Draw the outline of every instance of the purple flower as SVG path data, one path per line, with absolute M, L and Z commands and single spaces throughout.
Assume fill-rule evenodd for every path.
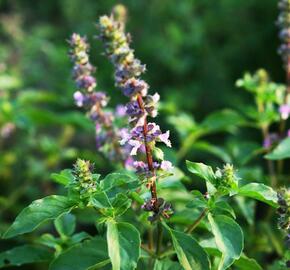
M 118 117 L 122 117 L 126 116 L 126 107 L 123 105 L 117 105 L 115 112 L 115 115 Z
M 76 91 L 73 96 L 76 104 L 78 107 L 82 107 L 84 104 L 85 97 L 80 91 Z
M 169 171 L 173 169 L 172 163 L 169 161 L 162 161 L 160 167 L 161 169 L 165 171 Z
M 128 79 L 124 84 L 121 89 L 123 91 L 124 95 L 130 97 L 130 96 L 134 96 L 138 94 L 141 94 L 142 96 L 146 96 L 148 89 L 148 84 L 144 81 L 140 79 L 132 78 L 130 79 Z
M 277 143 L 280 139 L 279 135 L 276 133 L 270 133 L 265 139 L 264 138 L 263 147 L 267 149 L 271 147 L 274 143 Z
M 282 119 L 284 120 L 288 119 L 288 118 L 290 114 L 290 106 L 288 104 L 284 104 L 280 106 L 279 111 Z

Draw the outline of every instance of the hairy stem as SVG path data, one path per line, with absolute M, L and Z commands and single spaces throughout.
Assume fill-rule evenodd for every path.
M 200 214 L 196 220 L 187 228 L 185 232 L 189 234 L 192 233 L 192 232 L 199 224 L 206 215 L 208 211 L 208 208 L 205 208 Z
M 155 201 L 156 211 L 158 211 L 157 206 L 157 198 L 156 179 L 155 170 L 153 164 L 152 150 L 147 140 L 148 127 L 147 122 L 147 118 L 146 116 L 144 120 L 143 131 L 144 141 L 146 154 L 146 158 L 149 170 L 151 171 L 153 175 L 152 179 L 150 179 L 150 190 L 153 201 Z M 137 97 L 137 101 L 139 106 L 143 113 L 145 113 L 144 103 L 141 95 L 139 94 Z

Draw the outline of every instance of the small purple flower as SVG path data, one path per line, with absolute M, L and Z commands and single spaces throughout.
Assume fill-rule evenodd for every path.
M 138 95 L 136 94 L 141 94 L 142 96 L 146 96 L 148 89 L 148 84 L 143 80 L 134 78 L 130 78 L 132 79 L 127 80 L 124 85 L 123 84 L 122 90 L 125 96 L 129 96 L 127 97 Z
M 73 96 L 76 104 L 78 107 L 82 107 L 84 105 L 85 97 L 80 91 L 76 91 Z
M 271 147 L 272 147 L 273 144 L 277 143 L 280 139 L 279 135 L 276 133 L 271 133 L 264 139 L 263 146 L 263 147 L 267 149 Z
M 288 119 L 288 118 L 290 114 L 290 106 L 288 104 L 284 104 L 280 106 L 279 111 L 282 119 L 284 120 Z
M 123 105 L 119 104 L 119 106 L 118 104 L 115 111 L 115 115 L 118 117 L 122 117 L 126 116 L 126 107 Z
M 165 161 L 165 160 L 161 162 L 160 168 L 164 171 L 169 171 L 173 169 L 172 163 L 169 161 Z

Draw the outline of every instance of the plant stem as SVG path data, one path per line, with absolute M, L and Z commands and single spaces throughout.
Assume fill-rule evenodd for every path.
M 154 241 L 153 236 L 153 231 L 151 226 L 148 230 L 148 247 L 152 252 L 153 248 L 153 245 Z
M 194 229 L 198 226 L 201 221 L 206 215 L 208 211 L 208 208 L 205 208 L 200 214 L 198 218 L 187 228 L 185 232 L 189 234 L 191 234 Z
M 156 251 L 155 252 L 157 257 L 160 254 L 162 246 L 163 230 L 163 229 L 162 225 L 160 221 L 158 221 L 157 226 L 157 238 L 156 247 Z
M 148 127 L 147 122 L 147 118 L 146 116 L 144 120 L 143 131 L 144 141 L 146 153 L 146 157 L 149 170 L 151 171 L 153 175 L 152 179 L 150 179 L 150 190 L 152 199 L 155 203 L 155 210 L 158 211 L 157 200 L 157 196 L 156 179 L 155 170 L 153 164 L 152 150 L 147 140 Z M 139 94 L 137 97 L 137 101 L 139 106 L 143 113 L 145 113 L 144 103 L 141 95 Z

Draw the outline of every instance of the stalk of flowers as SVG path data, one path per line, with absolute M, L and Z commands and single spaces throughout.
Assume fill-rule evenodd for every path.
M 99 91 L 95 91 L 97 84 L 96 80 L 92 75 L 96 68 L 89 62 L 89 45 L 85 37 L 81 37 L 79 34 L 73 33 L 69 41 L 70 47 L 69 55 L 74 66 L 73 67 L 72 76 L 75 81 L 76 88 L 78 89 L 74 94 L 74 98 L 75 102 L 78 107 L 83 107 L 87 109 L 89 118 L 95 123 L 96 135 L 96 143 L 97 149 L 104 153 L 112 160 L 121 162 L 126 165 L 130 163 L 131 159 L 126 148 L 121 148 L 118 142 L 122 132 L 114 127 L 113 123 L 116 117 L 125 117 L 124 108 L 119 105 L 114 113 L 103 110 L 108 104 L 109 97 L 103 92 Z
M 285 96 L 285 100 L 284 104 L 280 106 L 279 111 L 282 119 L 284 120 L 288 119 L 288 118 L 290 114 L 290 0 L 280 0 L 278 6 L 278 7 L 280 11 L 277 23 L 280 29 L 280 31 L 279 36 L 282 42 L 281 46 L 280 46 L 278 51 L 282 58 L 285 70 L 286 70 L 287 93 Z
M 286 188 L 281 188 L 278 192 L 278 200 L 279 208 L 277 209 L 278 217 L 278 228 L 284 231 L 285 235 L 286 235 L 285 240 L 286 249 L 287 249 L 289 253 L 290 245 L 290 190 Z M 290 268 L 290 262 L 289 257 L 286 256 L 286 266 Z
M 161 216 L 168 218 L 172 212 L 170 204 L 157 196 L 156 183 L 157 178 L 161 174 L 171 170 L 172 165 L 169 161 L 163 160 L 163 155 L 160 149 L 156 147 L 156 142 L 162 142 L 170 148 L 169 131 L 162 133 L 159 126 L 153 122 L 148 122 L 148 117 L 153 118 L 157 116 L 157 104 L 159 100 L 159 96 L 156 92 L 153 96 L 148 94 L 149 85 L 139 77 L 146 71 L 145 65 L 141 64 L 140 60 L 134 57 L 134 49 L 131 49 L 129 44 L 131 40 L 130 36 L 124 32 L 124 24 L 115 18 L 113 14 L 110 16 L 103 16 L 99 18 L 98 26 L 100 33 L 99 37 L 104 44 L 106 54 L 114 66 L 115 70 L 115 85 L 120 88 L 124 95 L 130 99 L 126 106 L 126 113 L 132 128 L 128 132 L 123 134 L 123 137 L 120 143 L 131 147 L 131 155 L 136 157 L 134 164 L 136 171 L 142 179 L 146 179 L 147 185 L 151 193 L 151 199 L 146 202 L 142 207 L 145 211 L 153 212 L 153 216 L 148 219 L 151 221 L 157 220 Z M 158 158 L 153 156 L 153 152 L 159 152 Z

